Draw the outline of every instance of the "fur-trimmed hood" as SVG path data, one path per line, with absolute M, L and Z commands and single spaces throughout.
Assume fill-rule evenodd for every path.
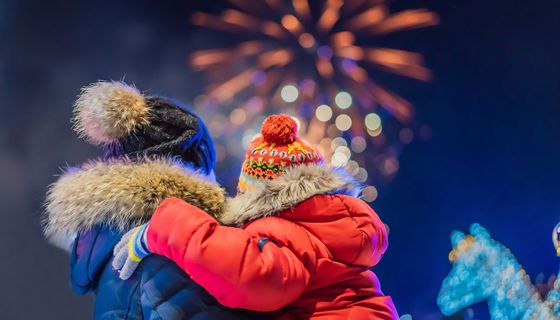
M 223 224 L 240 226 L 250 221 L 263 217 L 273 215 L 290 208 L 318 194 L 344 194 L 357 197 L 362 192 L 359 183 L 342 168 L 329 167 L 323 164 L 314 164 L 312 165 L 301 165 L 287 169 L 283 175 L 272 180 L 260 181 L 254 184 L 254 189 L 227 200 L 226 209 L 220 220 Z
M 53 243 L 62 247 L 67 247 L 69 238 L 81 231 L 89 229 L 98 224 L 103 224 L 122 230 L 148 221 L 159 203 L 166 198 L 175 197 L 182 199 L 217 217 L 225 210 L 225 192 L 215 183 L 210 181 L 204 176 L 185 168 L 178 162 L 171 159 L 160 158 L 158 159 L 144 159 L 140 161 L 133 161 L 126 159 L 90 162 L 79 168 L 70 168 L 53 184 L 49 188 L 46 200 L 46 211 L 43 222 L 45 236 Z

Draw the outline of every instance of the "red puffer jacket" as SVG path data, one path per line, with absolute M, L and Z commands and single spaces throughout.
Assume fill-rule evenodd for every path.
M 382 295 L 377 277 L 369 269 L 379 261 L 387 247 L 387 235 L 385 227 L 377 215 L 367 204 L 351 195 L 355 187 L 345 175 L 331 168 L 315 165 L 291 168 L 283 175 L 231 200 L 226 211 L 220 219 L 223 223 L 244 226 L 240 228 L 224 226 L 203 211 L 181 200 L 173 198 L 164 201 L 153 215 L 147 233 L 148 247 L 154 253 L 166 256 L 175 262 L 225 306 L 265 312 L 274 311 L 275 318 L 284 319 L 399 319 L 390 297 Z

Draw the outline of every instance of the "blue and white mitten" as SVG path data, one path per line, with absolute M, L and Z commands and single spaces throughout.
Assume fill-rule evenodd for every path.
M 151 254 L 148 248 L 146 236 L 148 227 L 148 224 L 146 223 L 127 232 L 116 245 L 113 252 L 114 258 L 112 264 L 113 269 L 119 270 L 119 277 L 124 280 L 130 278 L 142 260 L 142 259 Z

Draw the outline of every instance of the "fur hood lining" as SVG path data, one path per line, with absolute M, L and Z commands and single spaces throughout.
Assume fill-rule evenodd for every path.
M 302 165 L 288 169 L 284 174 L 276 179 L 258 182 L 252 190 L 227 200 L 226 210 L 221 217 L 221 222 L 227 225 L 235 225 L 239 226 L 250 221 L 263 217 L 273 215 L 290 208 L 318 194 L 345 194 L 358 197 L 361 192 L 361 188 L 354 178 L 347 173 L 344 169 L 331 167 L 319 164 Z
M 69 168 L 48 190 L 45 206 L 46 211 L 43 221 L 43 229 L 47 238 L 56 244 L 60 240 L 99 224 L 104 224 L 122 230 L 148 221 L 159 203 L 166 198 L 175 197 L 182 199 L 202 209 L 211 215 L 217 217 L 223 212 L 225 203 L 225 193 L 219 186 L 202 175 L 187 169 L 178 162 L 167 158 L 147 159 L 137 162 L 126 159 L 90 162 L 80 168 Z

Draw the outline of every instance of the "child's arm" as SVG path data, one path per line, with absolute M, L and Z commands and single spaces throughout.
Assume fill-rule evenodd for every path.
M 172 198 L 164 201 L 156 210 L 150 222 L 147 234 L 147 243 L 151 252 L 162 255 L 172 260 L 225 306 L 260 311 L 272 311 L 282 308 L 297 299 L 303 292 L 309 282 L 310 272 L 314 269 L 315 255 L 308 236 L 302 228 L 288 221 L 277 218 L 268 218 L 272 224 L 280 224 L 282 230 L 289 234 L 289 238 L 281 236 L 285 240 L 280 240 L 263 232 L 222 226 L 205 212 L 179 199 Z

